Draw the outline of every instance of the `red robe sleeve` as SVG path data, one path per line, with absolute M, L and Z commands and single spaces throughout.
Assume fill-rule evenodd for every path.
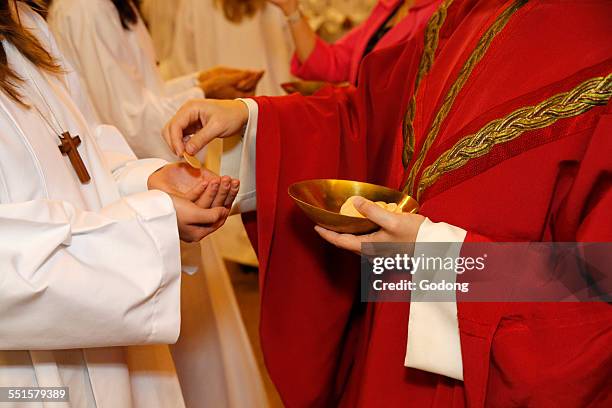
M 317 37 L 313 51 L 303 63 L 299 61 L 298 57 L 294 54 L 291 61 L 291 73 L 296 76 L 305 80 L 318 80 L 330 82 L 343 82 L 349 80 L 349 72 L 353 55 L 355 43 L 361 34 L 362 28 L 358 27 L 356 28 L 335 44 L 329 44 Z

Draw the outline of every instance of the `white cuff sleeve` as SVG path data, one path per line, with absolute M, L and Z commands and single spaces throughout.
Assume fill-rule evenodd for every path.
M 252 99 L 240 99 L 247 107 L 249 111 L 249 118 L 245 130 L 243 139 L 240 142 L 228 149 L 224 149 L 221 161 L 221 174 L 240 179 L 240 191 L 234 203 L 233 212 L 245 213 L 256 209 L 256 140 L 258 120 L 258 104 Z
M 122 135 L 116 127 L 103 124 L 96 126 L 95 131 L 96 141 L 101 149 L 104 153 L 106 163 L 112 172 L 118 187 L 121 196 L 124 197 L 134 194 L 148 191 L 147 183 L 150 175 L 157 170 L 167 164 L 166 160 L 154 158 L 138 160 Z
M 419 282 L 425 278 L 424 273 L 430 278 L 432 273 L 436 276 L 444 275 L 446 280 L 452 279 L 454 283 L 456 277 L 454 273 L 438 273 L 434 271 L 421 272 L 417 271 L 413 276 L 413 280 L 416 284 L 416 290 L 412 292 L 412 301 L 410 307 L 405 366 L 435 373 L 463 381 L 463 369 L 457 313 L 457 306 L 455 301 L 447 302 L 436 301 L 430 302 L 422 301 L 427 295 L 419 290 Z M 435 257 L 439 256 L 456 258 L 460 255 L 461 245 L 465 238 L 467 232 L 460 228 L 444 223 L 433 223 L 427 218 L 420 227 L 415 244 L 415 256 Z M 429 242 L 453 243 L 457 245 L 446 245 L 435 246 L 424 244 Z M 417 297 L 421 297 L 420 301 L 414 301 Z M 441 251 L 445 253 L 433 253 Z
M 197 72 L 191 74 L 175 78 L 165 82 L 164 85 L 164 90 L 166 95 L 171 97 L 189 90 L 195 89 L 197 88 L 200 92 L 197 97 L 203 97 L 203 91 L 198 87 L 199 83 L 198 79 L 200 74 L 201 73 Z
M 160 159 L 153 158 L 149 159 L 144 159 L 128 162 L 121 168 L 115 171 L 114 175 L 118 185 L 121 196 L 124 197 L 134 194 L 148 191 L 148 178 L 154 172 L 167 164 L 166 160 Z

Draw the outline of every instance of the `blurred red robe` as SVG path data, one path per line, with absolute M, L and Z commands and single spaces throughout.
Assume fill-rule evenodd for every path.
M 364 63 L 357 90 L 327 89 L 315 97 L 257 98 L 259 113 L 257 141 L 257 245 L 260 261 L 262 303 L 261 338 L 267 367 L 287 407 L 508 406 L 611 406 L 612 307 L 605 303 L 528 304 L 458 303 L 458 312 L 465 382 L 403 366 L 410 304 L 390 303 L 361 304 L 359 300 L 359 258 L 325 244 L 312 229 L 313 225 L 291 201 L 286 190 L 293 182 L 315 178 L 340 178 L 366 181 L 399 188 L 408 176 L 402 164 L 403 139 L 402 122 L 412 96 L 426 38 L 424 33 L 411 42 L 373 53 Z M 452 1 L 439 31 L 434 63 L 418 85 L 413 125 L 416 142 L 408 170 L 423 156 L 415 179 L 423 216 L 468 230 L 466 241 L 612 241 L 612 118 L 608 101 L 612 92 L 611 24 L 612 1 L 531 1 Z M 553 104 L 545 125 L 536 120 L 533 128 L 523 126 L 511 140 L 498 140 L 493 132 L 487 133 L 489 149 L 482 155 L 469 154 L 461 167 L 431 174 L 431 166 L 463 138 L 478 134 L 485 126 L 522 108 L 527 121 L 538 115 L 537 104 Z M 424 148 L 425 139 L 474 50 L 480 46 L 485 32 L 506 14 L 508 18 L 462 83 L 428 150 Z

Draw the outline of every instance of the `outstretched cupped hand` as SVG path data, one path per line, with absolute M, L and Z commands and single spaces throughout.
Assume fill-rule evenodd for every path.
M 160 190 L 172 195 L 187 199 L 202 208 L 224 207 L 230 209 L 238 193 L 240 184 L 239 181 L 228 176 L 220 177 L 214 173 L 204 168 L 200 169 L 196 169 L 183 162 L 177 162 L 166 165 L 155 172 L 148 178 L 148 188 Z
M 207 99 L 231 99 L 247 97 L 254 95 L 258 84 L 264 74 L 264 71 L 239 70 L 235 69 L 223 69 L 219 68 L 210 73 L 204 73 L 199 76 L 199 84 L 205 94 Z
M 176 213 L 179 235 L 182 240 L 188 242 L 195 242 L 202 239 L 222 226 L 229 215 L 231 207 L 239 191 L 239 181 L 227 176 L 220 177 L 205 169 L 195 169 L 185 163 L 180 162 L 166 165 L 155 172 L 148 178 L 148 188 L 164 191 L 171 197 Z

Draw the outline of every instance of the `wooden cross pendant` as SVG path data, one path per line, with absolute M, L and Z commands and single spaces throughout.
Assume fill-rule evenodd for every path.
M 58 147 L 60 151 L 63 155 L 68 155 L 70 161 L 82 184 L 88 183 L 91 179 L 87 169 L 77 149 L 81 142 L 79 135 L 73 138 L 69 132 L 65 132 L 60 136 L 59 136 L 61 143 Z

